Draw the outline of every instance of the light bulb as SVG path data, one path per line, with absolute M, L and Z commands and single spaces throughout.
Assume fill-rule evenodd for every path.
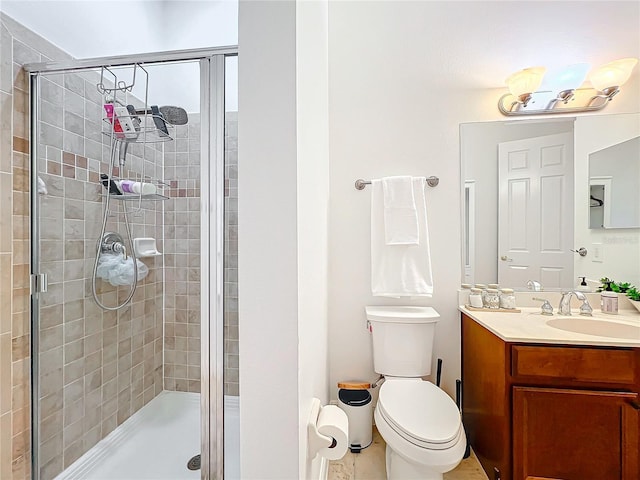
M 589 78 L 593 87 L 602 92 L 611 87 L 621 87 L 629 78 L 633 69 L 638 62 L 638 59 L 634 58 L 626 58 L 614 61 L 601 66 L 596 69 L 590 74 Z
M 550 71 L 545 75 L 541 90 L 548 90 L 554 92 L 562 92 L 568 90 L 574 90 L 580 87 L 584 81 L 590 68 L 590 64 L 586 63 L 581 63 L 559 68 Z
M 544 67 L 529 67 L 513 74 L 506 79 L 506 83 L 512 95 L 518 97 L 535 92 L 541 84 L 546 68 Z

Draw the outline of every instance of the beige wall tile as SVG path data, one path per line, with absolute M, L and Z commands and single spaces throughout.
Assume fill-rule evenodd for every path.
M 11 464 L 12 442 L 11 429 L 11 412 L 0 415 L 0 478 L 12 479 Z
M 11 158 L 12 154 L 12 95 L 4 92 L 0 92 L 0 172 L 11 172 L 11 166 L 12 162 Z
M 29 288 L 14 288 L 12 291 L 12 309 L 13 313 L 28 312 L 30 307 L 30 295 Z
M 12 338 L 12 362 L 23 360 L 29 357 L 30 349 L 30 336 L 29 334 Z
M 0 336 L 0 415 L 10 414 L 12 406 L 11 399 L 12 372 L 11 351 L 11 333 L 6 333 L 1 335 Z
M 12 221 L 13 235 L 13 240 L 29 240 L 29 219 L 27 216 L 19 215 L 13 215 Z
M 13 271 L 13 283 L 12 285 L 14 289 L 18 289 L 30 287 L 29 286 L 30 265 L 26 264 L 16 264 L 14 260 Z
M 10 253 L 12 248 L 12 213 L 13 209 L 12 202 L 12 175 L 8 173 L 0 173 L 0 253 Z
M 0 280 L 0 306 L 0 334 L 9 333 L 11 330 L 11 308 L 12 294 L 11 277 L 12 271 L 11 254 L 0 254 Z

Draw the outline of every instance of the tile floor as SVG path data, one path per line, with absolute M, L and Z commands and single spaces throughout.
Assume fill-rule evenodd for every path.
M 329 462 L 328 480 L 386 480 L 385 453 L 386 444 L 374 427 L 373 444 L 359 454 L 354 454 L 349 451 L 341 460 Z M 443 475 L 445 480 L 489 480 L 472 452 L 471 457 L 462 461 L 456 469 Z

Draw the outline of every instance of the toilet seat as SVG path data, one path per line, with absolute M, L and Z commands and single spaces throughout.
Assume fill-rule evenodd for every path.
M 418 379 L 389 379 L 381 386 L 377 408 L 381 416 L 396 433 L 407 441 L 421 448 L 432 450 L 443 450 L 451 448 L 458 443 L 463 432 L 459 410 L 456 405 L 446 393 L 432 383 Z

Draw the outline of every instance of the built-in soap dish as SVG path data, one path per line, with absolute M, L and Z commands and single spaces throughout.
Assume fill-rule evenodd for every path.
M 136 257 L 140 258 L 144 257 L 148 257 L 159 256 L 163 254 L 157 250 L 156 241 L 154 238 L 133 238 L 133 246 Z

